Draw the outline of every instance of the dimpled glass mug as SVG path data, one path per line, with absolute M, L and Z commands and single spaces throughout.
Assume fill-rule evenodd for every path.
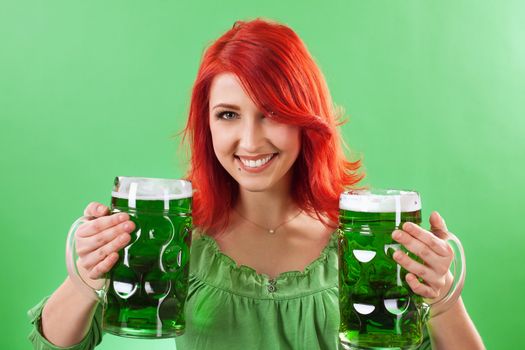
M 459 297 L 465 277 L 465 260 L 462 245 L 453 234 L 448 233 L 447 240 L 454 252 L 454 260 L 450 268 L 455 280 L 446 296 L 432 304 L 427 303 L 422 297 L 412 292 L 405 279 L 407 271 L 393 260 L 392 255 L 396 250 L 401 249 L 414 259 L 422 261 L 392 239 L 391 235 L 394 230 L 401 229 L 404 222 L 421 223 L 421 201 L 419 193 L 413 191 L 373 189 L 348 191 L 340 195 L 339 238 L 339 271 L 340 339 L 344 349 L 410 349 L 419 346 L 423 339 L 423 327 L 430 314 L 434 316 L 444 311 Z
M 116 177 L 111 199 L 111 213 L 123 212 L 128 213 L 136 228 L 131 234 L 131 239 L 127 246 L 119 252 L 119 259 L 104 279 L 95 282 L 81 277 L 76 264 L 75 232 L 81 224 L 93 218 L 83 217 L 74 222 L 68 235 L 66 257 L 69 275 L 85 293 L 103 303 L 103 329 L 107 332 L 121 336 L 140 338 L 167 338 L 184 334 L 185 320 L 183 310 L 188 288 L 189 256 L 191 241 L 192 217 L 191 218 L 192 188 L 190 181 L 183 180 L 161 179 L 134 177 Z

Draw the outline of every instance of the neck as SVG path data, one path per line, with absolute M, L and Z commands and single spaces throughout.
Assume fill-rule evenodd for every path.
M 291 194 L 291 188 L 289 182 L 285 182 L 269 190 L 256 192 L 248 191 L 240 187 L 238 200 L 234 207 L 235 210 L 247 219 L 269 229 L 278 226 L 298 213 L 300 209 L 293 200 Z

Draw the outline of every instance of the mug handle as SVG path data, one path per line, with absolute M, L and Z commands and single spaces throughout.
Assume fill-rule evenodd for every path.
M 463 287 L 466 274 L 466 264 L 463 246 L 458 238 L 450 232 L 447 232 L 447 236 L 446 240 L 453 250 L 454 254 L 454 258 L 451 267 L 452 267 L 453 279 L 450 289 L 444 297 L 433 303 L 429 304 L 430 310 L 430 317 L 434 317 L 445 312 L 459 299 Z
M 93 216 L 82 216 L 73 223 L 68 233 L 66 243 L 66 264 L 69 276 L 80 292 L 81 292 L 86 296 L 99 302 L 105 302 L 107 291 L 109 284 L 109 279 L 105 278 L 102 278 L 98 280 L 89 280 L 95 283 L 94 286 L 87 282 L 86 280 L 79 271 L 76 262 L 78 258 L 76 251 L 76 240 L 75 238 L 76 232 L 81 225 L 96 218 Z

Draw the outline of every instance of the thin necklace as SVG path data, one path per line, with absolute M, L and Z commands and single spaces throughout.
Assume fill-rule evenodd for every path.
M 234 208 L 234 209 L 240 217 L 252 224 L 266 231 L 270 234 L 274 234 L 278 228 L 291 221 L 301 214 L 303 210 L 302 209 L 296 214 L 291 218 L 283 222 L 277 226 L 272 229 L 262 226 L 248 219 L 241 214 L 238 210 Z

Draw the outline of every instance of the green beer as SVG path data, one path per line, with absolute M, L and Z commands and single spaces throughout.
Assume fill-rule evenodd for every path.
M 401 228 L 405 221 L 421 224 L 421 201 L 417 192 L 411 192 L 390 190 L 344 192 L 340 197 L 339 237 L 339 296 L 341 321 L 340 328 L 340 337 L 344 348 L 362 349 L 369 348 L 409 349 L 420 344 L 422 340 L 422 328 L 426 319 L 428 308 L 420 296 L 413 293 L 405 280 L 406 271 L 392 259 L 392 255 L 397 249 L 405 249 L 391 237 L 393 230 Z
M 172 337 L 182 334 L 185 326 L 184 307 L 188 287 L 189 261 L 189 251 L 191 243 L 191 229 L 192 225 L 191 208 L 192 200 L 190 183 L 182 180 L 173 180 L 117 177 L 112 195 L 111 209 L 113 213 L 126 211 L 135 225 L 129 244 L 119 252 L 119 259 L 109 273 L 109 286 L 107 291 L 103 322 L 103 327 L 107 332 L 122 336 L 146 338 L 159 338 Z
M 109 274 L 110 283 L 107 295 L 107 302 L 104 314 L 104 329 L 110 333 L 132 337 L 150 338 L 171 337 L 182 334 L 184 330 L 185 322 L 183 310 L 188 287 L 189 259 L 189 249 L 191 242 L 191 198 L 172 199 L 168 201 L 158 200 L 136 200 L 134 209 L 128 206 L 128 199 L 112 197 L 112 212 L 127 212 L 137 227 L 131 234 L 131 241 L 119 254 L 119 259 Z
M 116 177 L 112 193 L 111 213 L 126 212 L 135 225 L 130 242 L 119 253 L 119 259 L 103 279 L 93 280 L 83 277 L 77 264 L 76 231 L 84 224 L 95 217 L 81 217 L 72 224 L 68 234 L 66 248 L 66 262 L 69 276 L 83 294 L 103 304 L 103 330 L 116 335 L 137 338 L 165 338 L 181 335 L 185 329 L 184 306 L 188 288 L 190 251 L 192 228 L 192 189 L 191 182 L 184 180 L 163 179 L 135 177 Z

